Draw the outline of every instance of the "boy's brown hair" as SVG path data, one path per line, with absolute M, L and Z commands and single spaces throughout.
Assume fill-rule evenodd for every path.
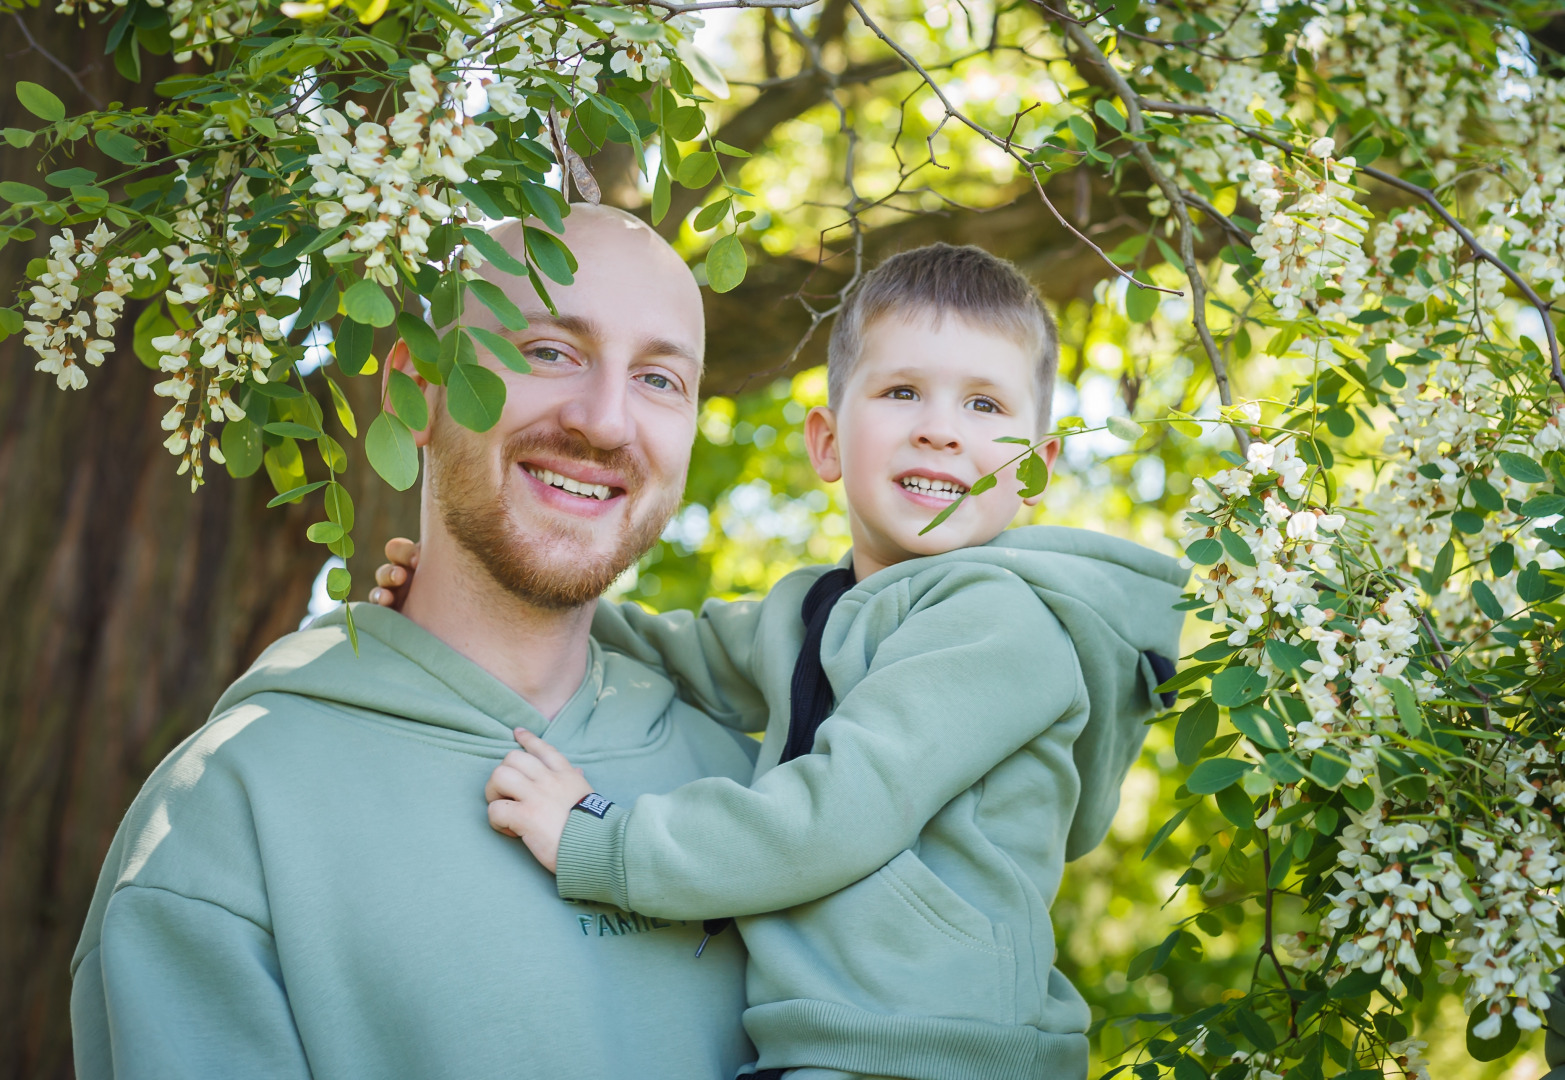
M 1040 434 L 1048 430 L 1058 362 L 1058 340 L 1055 325 L 1030 281 L 1011 263 L 977 247 L 935 243 L 891 256 L 865 276 L 836 317 L 828 348 L 828 398 L 831 408 L 838 408 L 847 382 L 862 355 L 865 332 L 877 319 L 898 313 L 926 312 L 938 319 L 951 314 L 1011 338 L 1037 357 L 1036 384 Z

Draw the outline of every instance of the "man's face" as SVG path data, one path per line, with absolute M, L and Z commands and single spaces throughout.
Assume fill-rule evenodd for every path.
M 588 604 L 654 543 L 681 500 L 695 428 L 704 334 L 700 294 L 687 268 L 653 233 L 614 214 L 577 208 L 568 219 L 566 240 L 581 265 L 571 286 L 549 285 L 559 315 L 551 316 L 525 279 L 485 271 L 522 309 L 530 324 L 524 332 L 505 331 L 471 295 L 464 321 L 501 333 L 518 347 L 533 369 L 529 374 L 512 373 L 475 341 L 481 361 L 506 381 L 507 399 L 501 418 L 489 432 L 473 433 L 436 408 L 430 431 L 428 462 L 431 494 L 445 528 L 502 586 L 529 603 L 554 609 Z M 511 250 L 521 250 L 521 226 L 498 229 L 495 236 Z

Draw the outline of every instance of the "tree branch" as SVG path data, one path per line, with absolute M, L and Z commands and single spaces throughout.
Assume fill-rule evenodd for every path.
M 97 97 L 88 90 L 74 71 L 37 42 L 19 13 L 13 10 L 13 17 L 31 48 L 66 75 L 78 90 L 96 110 L 102 110 L 103 106 Z
M 637 0 L 647 6 L 662 9 L 674 15 L 717 9 L 801 9 L 809 6 L 818 0 L 705 0 L 701 2 L 679 3 L 668 0 Z
M 1133 153 L 1169 203 L 1180 226 L 1180 257 L 1191 288 L 1192 321 L 1212 369 L 1222 405 L 1232 406 L 1233 400 L 1229 377 L 1219 349 L 1206 320 L 1206 287 L 1202 270 L 1194 255 L 1193 227 L 1183 192 L 1158 165 L 1146 143 L 1137 140 L 1133 145 Z M 1073 20 L 1061 20 L 1060 24 L 1066 36 L 1107 80 L 1126 107 L 1128 125 L 1132 133 L 1140 135 L 1145 129 L 1139 96 L 1107 58 L 1083 26 Z M 1242 453 L 1248 451 L 1249 436 L 1240 424 L 1231 425 Z M 1046 5 L 1039 3 L 1044 10 L 1054 14 Z

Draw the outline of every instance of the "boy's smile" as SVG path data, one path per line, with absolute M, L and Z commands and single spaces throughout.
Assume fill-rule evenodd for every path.
M 860 579 L 903 560 L 986 543 L 1009 524 L 1023 503 L 1012 469 L 1000 475 L 994 488 L 966 500 L 943 524 L 920 536 L 931 520 L 972 488 L 979 478 L 1002 467 L 1020 447 L 995 441 L 1002 436 L 1035 438 L 1039 414 L 1037 383 L 1038 358 L 1012 336 L 957 316 L 916 311 L 889 313 L 865 328 L 862 353 L 843 389 L 837 409 L 814 409 L 806 420 L 806 438 L 816 470 L 827 482 L 842 479 L 848 503 L 856 574 Z M 1042 451 L 1052 465 L 1057 443 Z

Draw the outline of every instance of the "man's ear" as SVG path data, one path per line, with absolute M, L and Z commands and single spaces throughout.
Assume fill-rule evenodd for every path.
M 835 414 L 828 408 L 814 406 L 806 416 L 804 426 L 804 435 L 811 462 L 820 479 L 828 483 L 838 481 L 843 477 L 837 438 Z
M 1037 449 L 1039 455 L 1043 460 L 1052 477 L 1057 459 L 1060 453 L 1063 444 L 1061 439 L 1055 438 L 1049 440 Z M 1035 506 L 1042 500 L 1042 492 L 1038 495 L 1023 499 L 1024 505 Z
M 438 399 L 439 388 L 427 381 L 418 371 L 412 359 L 410 348 L 404 340 L 399 339 L 388 354 L 383 370 L 381 393 L 381 404 L 383 409 L 388 408 L 389 386 L 392 369 L 396 370 L 411 378 L 424 395 L 431 418 L 440 403 Z M 416 446 L 422 448 L 428 445 L 433 424 L 431 420 L 423 429 L 413 429 L 412 434 Z

